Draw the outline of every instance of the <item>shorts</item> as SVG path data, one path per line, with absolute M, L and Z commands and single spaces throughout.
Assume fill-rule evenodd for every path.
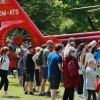
M 42 78 L 44 79 L 48 79 L 48 67 L 42 67 Z
M 34 80 L 34 73 L 27 73 L 26 76 L 26 82 L 30 82 L 28 81 L 33 82 Z
M 50 78 L 49 80 L 50 84 L 50 88 L 53 89 L 58 89 L 60 84 L 60 80 L 62 79 L 58 78 Z
M 18 72 L 18 77 L 22 77 L 22 69 L 19 69 Z

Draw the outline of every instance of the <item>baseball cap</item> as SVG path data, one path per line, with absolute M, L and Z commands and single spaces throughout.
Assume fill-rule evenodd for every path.
M 26 48 L 28 49 L 35 48 L 31 45 L 30 45 Z

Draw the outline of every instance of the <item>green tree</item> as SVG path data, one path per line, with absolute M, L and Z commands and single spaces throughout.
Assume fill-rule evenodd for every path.
M 69 18 L 72 22 L 72 24 L 66 27 L 65 30 L 65 31 L 69 33 L 80 32 L 92 31 L 96 31 L 99 30 L 100 26 L 100 19 L 99 21 L 100 17 L 100 13 L 99 11 L 91 12 L 87 12 L 90 10 L 95 8 L 82 9 L 70 10 L 70 9 L 82 7 L 89 6 L 99 5 L 100 4 L 100 0 L 62 0 L 62 4 L 63 3 L 61 6 L 63 13 L 66 19 L 66 23 Z
M 57 0 L 21 0 L 23 1 L 19 0 L 18 1 L 23 8 L 29 16 L 39 29 L 44 35 L 49 35 L 53 34 L 60 33 L 60 26 L 62 22 L 63 16 L 62 18 L 62 13 L 59 2 L 58 5 L 56 1 Z

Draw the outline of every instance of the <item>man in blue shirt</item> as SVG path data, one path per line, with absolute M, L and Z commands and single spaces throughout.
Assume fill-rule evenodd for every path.
M 98 40 L 98 47 L 94 52 L 93 54 L 96 61 L 96 65 L 97 64 L 99 59 L 100 59 L 100 40 Z
M 48 57 L 47 61 L 48 59 L 48 77 L 50 82 L 50 86 L 52 90 L 51 92 L 51 96 L 52 100 L 55 100 L 57 90 L 59 87 L 61 75 L 61 72 L 63 72 L 62 63 L 62 57 L 59 55 L 62 51 L 62 44 L 56 44 L 55 47 L 55 52 L 53 52 L 49 53 Z

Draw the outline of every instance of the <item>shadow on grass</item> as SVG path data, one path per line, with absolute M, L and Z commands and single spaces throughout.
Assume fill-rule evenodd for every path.
M 22 97 L 16 96 L 10 96 L 8 97 L 2 96 L 2 98 L 14 99 L 20 99 Z
M 24 87 L 22 85 L 14 84 L 16 83 L 12 83 L 8 85 L 11 86 L 20 87 Z
M 36 96 L 46 98 L 51 98 L 51 96 L 39 96 L 39 94 L 34 94 L 34 96 L 38 97 Z M 56 98 L 62 98 L 64 96 L 62 95 L 57 95 Z
M 20 86 L 17 84 L 9 84 L 9 86 L 13 86 L 18 87 Z
M 57 95 L 56 98 L 62 98 L 62 95 Z M 45 96 L 45 98 L 52 98 L 49 96 Z

